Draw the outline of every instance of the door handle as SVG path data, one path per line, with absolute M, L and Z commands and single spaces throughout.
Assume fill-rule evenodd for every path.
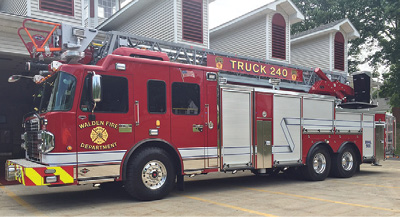
M 199 125 L 193 124 L 193 132 L 202 132 L 204 127 L 203 125 Z
M 136 111 L 137 115 L 136 120 L 136 126 L 139 126 L 140 122 L 139 115 L 140 115 L 139 110 L 139 101 L 135 101 Z

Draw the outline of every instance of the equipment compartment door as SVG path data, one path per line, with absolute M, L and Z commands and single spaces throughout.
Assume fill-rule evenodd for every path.
M 383 124 L 376 124 L 375 127 L 375 156 L 377 161 L 379 162 L 379 160 L 383 160 L 385 156 L 384 149 L 385 151 L 384 142 L 385 137 L 384 133 L 385 129 L 385 125 Z
M 223 168 L 228 169 L 246 167 L 252 166 L 252 148 L 251 144 L 252 138 L 251 134 L 252 130 L 251 126 L 252 108 L 251 103 L 252 95 L 252 91 L 246 91 L 223 89 L 222 92 L 222 139 L 222 146 Z

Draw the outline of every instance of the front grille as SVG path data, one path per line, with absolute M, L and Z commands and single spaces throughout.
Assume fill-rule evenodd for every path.
M 25 121 L 24 125 L 25 129 L 25 142 L 27 158 L 33 161 L 39 162 L 40 160 L 40 156 L 39 145 L 40 145 L 42 141 L 39 137 L 40 131 L 39 132 L 40 126 L 40 121 L 38 118 L 34 118 L 29 120 Z
M 35 131 L 39 131 L 40 126 L 39 122 L 40 123 L 39 119 L 35 118 L 30 120 L 29 120 L 24 123 L 25 132 Z
M 38 137 L 39 132 L 38 131 L 34 132 L 30 131 L 32 132 L 27 132 L 26 138 L 27 140 L 25 141 L 27 154 L 28 159 L 35 161 L 40 161 L 40 157 L 39 146 L 41 142 Z

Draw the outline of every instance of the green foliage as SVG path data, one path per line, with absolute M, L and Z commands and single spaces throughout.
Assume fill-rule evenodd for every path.
M 352 57 L 349 61 L 349 73 L 357 71 L 358 64 L 368 62 L 371 67 L 373 67 L 376 75 L 379 66 L 382 65 L 390 68 L 389 72 L 383 75 L 384 80 L 384 84 L 381 88 L 380 96 L 391 98 L 390 102 L 391 106 L 400 106 L 400 0 L 292 0 L 295 5 L 302 11 L 305 17 L 304 21 L 292 26 L 292 34 L 310 29 L 345 18 L 349 19 L 360 34 L 360 38 L 351 41 L 349 48 L 349 56 Z M 372 54 L 362 59 L 358 59 L 361 49 L 362 44 L 370 50 Z M 371 50 L 371 43 L 376 43 L 380 49 Z

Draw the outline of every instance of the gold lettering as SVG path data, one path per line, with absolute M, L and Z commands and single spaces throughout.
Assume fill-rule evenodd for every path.
M 79 124 L 79 128 L 81 129 L 85 128 L 85 124 Z
M 91 145 L 82 143 L 80 144 L 80 148 L 86 149 L 89 150 L 107 150 L 112 149 L 116 147 L 117 147 L 117 143 L 115 141 L 114 143 L 103 145 Z
M 242 62 L 238 62 L 238 71 L 240 68 L 243 72 L 244 70 L 243 68 L 244 64 L 243 62 Z
M 251 72 L 252 66 L 252 64 L 246 62 L 245 64 L 245 68 L 246 72 Z M 249 66 L 249 67 L 248 68 L 248 66 Z
M 108 126 L 115 129 L 118 129 L 118 125 L 114 123 L 107 121 L 106 124 L 106 126 Z
M 259 65 L 258 64 L 254 64 L 253 67 L 253 71 L 256 73 L 260 72 L 259 71 Z M 258 69 L 257 70 L 255 69 L 257 66 Z
M 234 60 L 230 60 L 232 68 L 233 69 L 235 69 L 235 63 L 238 62 Z
M 261 73 L 267 74 L 265 70 L 266 66 L 263 66 L 262 64 L 261 69 Z

